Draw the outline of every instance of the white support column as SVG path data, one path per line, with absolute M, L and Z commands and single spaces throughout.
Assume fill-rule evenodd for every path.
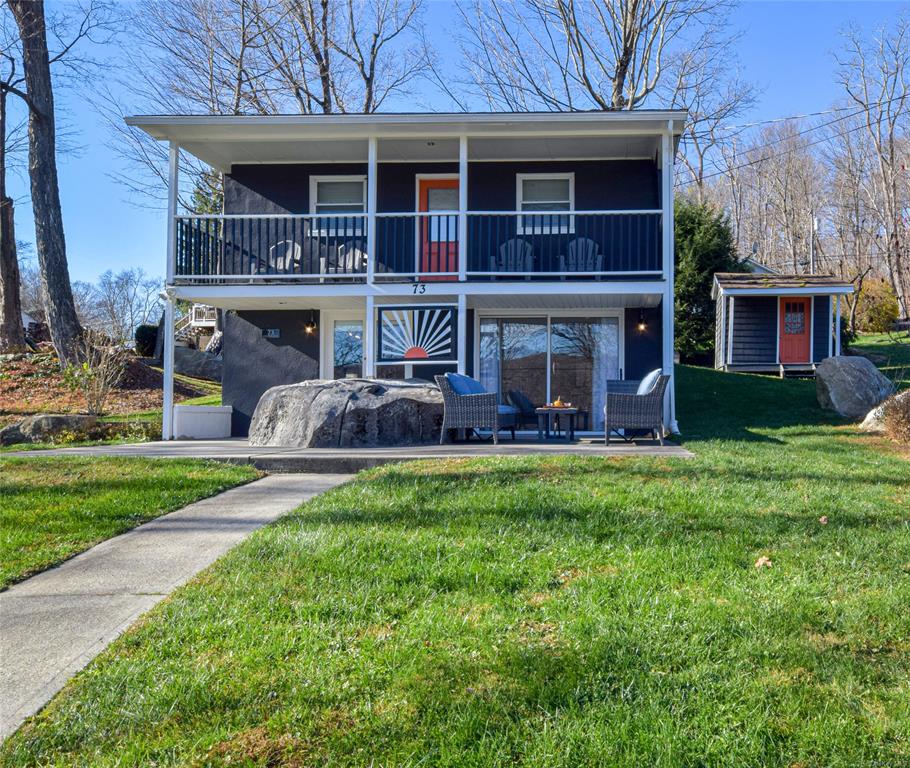
M 663 371 L 670 377 L 665 404 L 665 416 L 670 432 L 678 432 L 675 409 L 674 330 L 674 221 L 673 166 L 674 160 L 672 122 L 668 122 L 667 130 L 661 135 L 662 183 L 662 243 L 664 283 L 664 290 L 662 298 L 663 354 Z
M 467 333 L 467 299 L 464 293 L 458 295 L 457 320 L 457 372 L 460 374 L 466 374 Z
M 732 365 L 733 361 L 733 350 L 735 314 L 735 297 L 731 296 L 729 299 L 729 307 L 728 318 L 726 351 L 727 355 L 727 366 Z
M 721 370 L 726 366 L 726 345 L 727 323 L 727 314 L 726 310 L 727 304 L 727 297 L 721 290 L 720 297 L 720 327 L 721 331 L 720 336 L 720 347 L 715 359 L 719 359 Z
M 376 337 L 375 328 L 375 312 L 374 297 L 371 293 L 365 297 L 366 301 L 364 324 L 364 329 L 363 346 L 364 354 L 363 367 L 364 377 L 369 378 L 375 377 L 375 341 Z
M 167 248 L 166 285 L 173 285 L 176 268 L 176 223 L 179 175 L 179 145 L 171 140 L 169 148 L 168 193 L 167 218 Z
M 466 276 L 468 239 L 467 235 L 468 227 L 467 217 L 468 203 L 468 140 L 467 136 L 460 136 L 459 141 L 459 204 L 458 251 L 459 255 L 458 262 L 459 281 L 466 281 Z
M 835 329 L 835 355 L 840 357 L 841 353 L 841 298 L 838 294 L 835 299 L 836 312 Z
M 834 319 L 833 308 L 831 303 L 832 297 L 828 297 L 829 304 L 827 316 L 828 332 L 828 345 L 827 356 L 830 357 L 833 355 L 834 341 Z
M 367 253 L 367 283 L 372 285 L 374 278 L 376 255 L 376 227 L 378 148 L 376 137 L 370 137 L 368 141 L 367 186 L 367 239 L 366 243 Z
M 163 347 L 163 401 L 162 440 L 170 440 L 174 439 L 173 420 L 174 392 L 174 358 L 175 336 L 175 305 L 174 298 L 168 293 L 165 303 L 163 331 L 165 335 Z

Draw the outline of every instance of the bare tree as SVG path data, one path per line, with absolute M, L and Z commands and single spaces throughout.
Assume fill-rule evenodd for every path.
M 79 66 L 72 54 L 75 46 L 98 29 L 99 6 L 93 3 L 80 9 L 75 31 L 52 56 L 48 43 L 48 25 L 42 1 L 7 0 L 7 5 L 18 27 L 22 69 L 21 80 L 6 80 L 2 85 L 4 93 L 17 95 L 28 109 L 29 171 L 32 204 L 36 231 L 36 242 L 47 320 L 53 342 L 62 366 L 76 360 L 80 352 L 79 339 L 81 330 L 76 313 L 70 285 L 56 163 L 57 131 L 51 68 L 54 63 L 68 59 L 71 66 Z M 61 22 L 54 17 L 50 25 L 54 31 Z
M 681 50 L 710 48 L 717 31 L 724 23 L 731 4 L 728 0 L 593 0 L 581 4 L 571 0 L 474 0 L 460 9 L 465 33 L 461 44 L 477 89 L 491 107 L 518 110 L 632 109 L 642 106 L 663 79 L 680 63 L 676 60 Z
M 122 122 L 126 112 L 152 111 L 169 113 L 246 114 L 375 112 L 393 99 L 407 96 L 415 79 L 429 66 L 419 35 L 422 0 L 194 0 L 176 5 L 148 1 L 139 6 L 134 20 L 140 43 L 126 56 L 134 103 L 125 105 L 110 97 L 100 100 L 125 168 L 117 177 L 139 203 L 160 205 L 166 188 L 167 148 Z M 200 200 L 220 199 L 220 176 L 188 157 L 181 157 L 181 175 L 187 184 L 180 191 L 180 206 L 192 211 Z
M 89 294 L 93 317 L 90 324 L 107 334 L 111 338 L 121 343 L 125 343 L 130 341 L 137 326 L 157 319 L 161 311 L 161 302 L 159 296 L 163 280 L 149 277 L 140 267 L 115 273 L 109 270 L 101 275 Z
M 839 68 L 839 80 L 847 96 L 860 112 L 867 137 L 873 150 L 874 171 L 871 177 L 871 203 L 884 237 L 884 256 L 889 278 L 897 294 L 902 316 L 910 316 L 910 268 L 905 264 L 910 250 L 905 212 L 908 202 L 905 177 L 907 157 L 906 150 L 908 112 L 910 105 L 910 17 L 902 16 L 896 22 L 881 30 L 871 39 L 865 39 L 857 29 L 845 31 L 845 52 L 837 57 Z

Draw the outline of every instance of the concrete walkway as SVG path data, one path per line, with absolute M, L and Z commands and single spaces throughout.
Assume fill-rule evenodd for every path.
M 349 479 L 349 475 L 314 475 L 288 474 L 271 476 L 187 506 L 102 543 L 55 568 L 35 576 L 0 594 L 0 739 L 6 738 L 30 715 L 38 711 L 73 676 L 141 615 L 256 530 L 316 495 Z
M 4 456 L 67 455 L 173 458 L 198 458 L 235 463 L 251 464 L 260 469 L 269 472 L 353 473 L 386 463 L 425 459 L 475 458 L 492 456 L 567 455 L 595 457 L 645 456 L 669 458 L 689 458 L 694 455 L 685 448 L 668 440 L 664 446 L 653 440 L 644 440 L 628 443 L 615 439 L 606 447 L 602 438 L 582 438 L 575 442 L 551 441 L 541 442 L 526 436 L 514 441 L 503 435 L 498 445 L 474 440 L 441 446 L 434 444 L 406 447 L 349 448 L 326 449 L 251 446 L 245 438 L 233 438 L 218 440 L 182 440 L 64 448 L 35 451 L 9 452 Z

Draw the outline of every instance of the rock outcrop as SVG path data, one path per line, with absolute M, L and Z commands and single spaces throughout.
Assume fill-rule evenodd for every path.
M 186 347 L 178 346 L 174 349 L 175 359 L 175 372 L 185 376 L 221 382 L 222 378 L 223 365 L 222 358 L 211 353 Z
M 18 424 L 10 425 L 0 431 L 0 445 L 10 445 L 20 443 L 35 443 L 52 442 L 64 433 L 77 439 L 87 437 L 89 432 L 96 427 L 98 420 L 96 416 L 73 414 L 41 414 L 28 417 Z
M 861 429 L 866 432 L 877 433 L 883 433 L 886 431 L 885 420 L 885 414 L 887 406 L 890 402 L 899 401 L 902 403 L 906 400 L 910 399 L 910 390 L 906 390 L 894 396 L 893 400 L 887 400 L 870 410 L 861 424 Z
M 249 435 L 250 445 L 324 448 L 352 447 L 401 446 L 438 441 L 442 422 L 443 406 L 441 395 L 435 386 L 424 382 L 354 379 L 308 381 L 296 384 L 273 387 L 264 393 L 253 414 Z
M 871 361 L 862 356 L 843 356 L 827 358 L 820 363 L 816 372 L 816 386 L 818 402 L 822 407 L 854 420 L 860 420 L 892 394 L 894 390 L 892 382 L 879 371 Z

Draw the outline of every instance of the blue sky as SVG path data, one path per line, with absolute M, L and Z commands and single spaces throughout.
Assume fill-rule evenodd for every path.
M 747 117 L 748 121 L 826 110 L 839 95 L 834 79 L 835 68 L 831 54 L 839 45 L 838 33 L 848 24 L 872 30 L 910 9 L 907 2 L 837 1 L 755 0 L 743 3 L 734 13 L 733 25 L 744 33 L 737 49 L 744 75 L 762 91 L 755 109 Z M 156 276 L 164 273 L 165 243 L 165 217 L 163 211 L 137 207 L 128 201 L 127 191 L 110 177 L 119 164 L 109 146 L 111 140 L 106 127 L 87 100 L 67 94 L 57 106 L 75 133 L 73 140 L 81 148 L 76 154 L 60 158 L 59 171 L 71 279 L 92 281 L 106 269 L 116 270 L 137 266 Z M 16 225 L 18 239 L 33 241 L 34 235 L 26 179 L 13 177 L 8 186 L 17 200 Z M 456 16 L 444 0 L 430 0 L 426 21 L 435 28 L 450 28 Z M 443 99 L 436 106 L 445 109 L 448 105 Z M 446 39 L 448 34 L 434 35 L 434 39 Z

